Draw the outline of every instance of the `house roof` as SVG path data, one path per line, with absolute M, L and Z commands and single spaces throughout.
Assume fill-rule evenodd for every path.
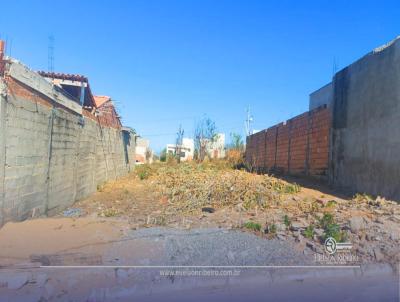
M 88 78 L 82 75 L 74 74 L 58 73 L 52 72 L 38 71 L 39 74 L 44 77 L 60 79 L 66 80 L 83 82 L 88 83 Z
M 85 83 L 86 89 L 84 104 L 83 105 L 87 107 L 91 107 L 95 106 L 94 101 L 93 95 L 90 87 L 88 78 L 82 75 L 75 74 L 59 73 L 42 71 L 38 71 L 38 75 L 39 74 L 45 78 L 52 79 L 54 83 L 56 79 L 62 81 L 66 81 L 60 83 L 63 89 L 72 96 L 79 99 L 80 91 L 81 88 L 79 83 L 84 83 Z M 77 81 L 78 83 L 72 83 Z
M 101 107 L 103 105 L 107 102 L 111 100 L 112 99 L 108 96 L 93 96 L 94 98 L 95 104 L 97 108 Z

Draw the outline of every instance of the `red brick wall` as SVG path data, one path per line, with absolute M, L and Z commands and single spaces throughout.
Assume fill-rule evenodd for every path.
M 313 175 L 320 175 L 326 174 L 327 169 L 328 165 L 329 155 L 329 142 L 330 120 L 330 112 L 326 109 L 317 109 L 312 111 L 309 131 L 309 173 Z
M 246 156 L 247 162 L 251 164 L 251 166 L 256 167 L 259 169 L 264 167 L 265 157 L 265 131 L 261 131 L 257 133 L 248 137 L 248 138 L 252 141 L 247 143 L 253 148 L 251 152 L 246 153 Z
M 266 168 L 267 172 L 275 167 L 276 159 L 276 144 L 277 130 L 278 126 L 274 126 L 267 129 L 266 138 L 267 142 L 266 143 L 266 157 L 267 159 L 265 168 Z
M 289 127 L 287 123 L 283 124 L 283 123 L 278 125 L 277 136 L 277 141 L 276 145 L 277 147 L 276 154 L 276 158 L 275 169 L 280 172 L 285 174 L 288 170 L 288 166 L 289 136 Z
M 307 149 L 308 127 L 309 113 L 307 112 L 292 118 L 289 122 L 291 125 L 290 150 L 290 174 L 306 174 Z
M 268 171 L 293 174 L 304 174 L 318 176 L 324 176 L 327 174 L 329 155 L 329 133 L 331 124 L 330 117 L 330 110 L 324 107 L 320 107 L 312 111 L 301 114 L 289 120 L 285 123 L 281 123 L 262 131 L 252 135 L 247 138 L 246 154 L 246 159 L 251 166 L 258 170 Z

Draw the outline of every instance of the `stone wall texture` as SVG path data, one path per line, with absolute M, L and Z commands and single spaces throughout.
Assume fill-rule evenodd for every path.
M 97 186 L 126 174 L 135 167 L 134 136 L 117 128 L 107 127 L 96 121 L 96 117 L 88 114 L 81 115 L 57 105 L 50 99 L 38 92 L 10 77 L 3 80 L 0 79 L 0 205 L 0 225 L 11 220 L 21 220 L 34 216 L 54 214 L 71 205 L 76 201 L 86 197 L 97 190 Z

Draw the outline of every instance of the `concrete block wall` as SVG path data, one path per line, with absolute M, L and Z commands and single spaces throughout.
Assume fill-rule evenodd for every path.
M 387 44 L 376 49 L 336 74 L 333 80 L 334 88 L 334 100 L 330 178 L 331 183 L 355 192 L 363 192 L 375 195 L 379 195 L 391 199 L 400 200 L 400 132 L 399 128 L 400 110 L 400 37 Z
M 134 168 L 134 137 L 129 138 L 131 146 L 124 146 L 124 142 L 121 129 L 103 126 L 90 114 L 81 115 L 57 104 L 47 97 L 34 89 L 10 77 L 0 80 L 0 190 L 0 225 L 11 220 L 22 220 L 32 216 L 36 216 L 44 214 L 52 215 L 71 205 L 76 201 L 83 198 L 96 191 L 98 185 L 126 174 Z M 131 151 L 126 155 L 126 149 Z
M 329 139 L 331 123 L 330 110 L 323 106 L 295 117 L 289 120 L 247 137 L 246 154 L 246 162 L 256 170 L 271 173 L 307 175 L 318 177 L 327 178 L 329 155 Z

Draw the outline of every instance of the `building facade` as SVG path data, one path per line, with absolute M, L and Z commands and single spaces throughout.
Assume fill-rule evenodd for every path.
M 194 140 L 190 138 L 184 138 L 182 139 L 182 143 L 181 145 L 173 144 L 167 144 L 166 149 L 167 155 L 171 155 L 175 156 L 180 150 L 180 160 L 183 161 L 188 161 L 193 160 L 194 154 Z

